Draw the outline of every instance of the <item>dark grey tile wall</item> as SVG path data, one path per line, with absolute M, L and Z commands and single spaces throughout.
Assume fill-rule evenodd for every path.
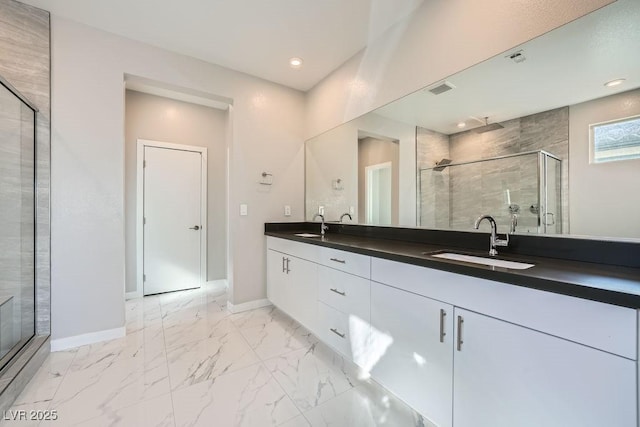
M 37 127 L 36 132 L 36 180 L 36 333 L 42 335 L 50 335 L 50 217 L 49 213 L 50 197 L 50 21 L 48 12 L 11 0 L 0 0 L 0 74 L 39 109 L 36 118 Z
M 36 338 L 24 348 L 16 359 L 2 374 L 0 380 L 0 411 L 8 408 L 37 370 L 49 352 L 49 336 L 51 331 L 50 252 L 50 58 L 50 17 L 48 12 L 11 0 L 0 0 L 0 75 L 40 110 L 36 116 L 36 199 L 35 290 L 36 306 L 35 324 Z

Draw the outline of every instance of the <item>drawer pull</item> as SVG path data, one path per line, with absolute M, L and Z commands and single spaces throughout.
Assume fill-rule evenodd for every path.
M 331 291 L 342 296 L 346 296 L 346 292 L 342 292 L 337 290 L 338 289 L 331 288 L 330 291 Z
M 445 327 L 444 322 L 445 324 L 445 318 L 447 314 L 445 310 L 444 309 L 440 309 L 440 342 L 444 344 L 444 337 L 446 336 Z
M 457 351 L 461 351 L 463 342 L 462 335 L 462 329 L 464 321 L 462 317 L 463 316 L 458 316 L 457 319 L 458 336 L 457 339 Z
M 337 262 L 342 264 L 346 264 L 346 261 L 345 260 L 341 260 L 336 258 L 330 258 L 331 261 Z
M 330 328 L 330 331 L 339 336 L 339 337 L 344 339 L 345 338 L 345 334 L 343 333 L 338 332 L 338 330 L 334 328 Z

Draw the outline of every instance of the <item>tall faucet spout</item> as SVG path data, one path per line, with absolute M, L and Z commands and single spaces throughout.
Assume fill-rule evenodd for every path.
M 320 214 L 321 213 L 316 213 L 313 218 L 313 221 L 315 221 L 317 217 L 320 217 L 321 219 L 321 227 L 320 229 L 321 235 L 323 238 L 325 234 L 325 230 L 329 229 L 327 228 L 329 227 L 325 225 L 325 220 L 324 215 Z
M 483 215 L 477 218 L 474 225 L 475 229 L 479 229 L 481 222 L 486 219 L 490 224 L 491 228 L 490 243 L 489 255 L 494 256 L 498 254 L 496 249 L 497 231 L 497 225 L 493 217 L 489 215 Z
M 343 213 L 340 218 L 340 222 L 342 223 L 345 216 L 346 216 L 351 220 L 353 219 L 350 213 Z

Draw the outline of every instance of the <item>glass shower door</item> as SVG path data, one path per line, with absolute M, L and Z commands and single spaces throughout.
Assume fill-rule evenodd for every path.
M 10 359 L 35 333 L 35 251 L 35 205 L 34 201 L 35 165 L 35 112 L 8 89 L 4 85 L 0 85 L 0 370 Z

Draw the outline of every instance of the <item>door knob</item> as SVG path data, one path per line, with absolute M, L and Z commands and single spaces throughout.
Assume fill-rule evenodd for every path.
M 193 227 L 190 227 L 190 229 L 195 230 L 196 230 L 196 231 L 200 229 L 200 226 L 197 225 Z

